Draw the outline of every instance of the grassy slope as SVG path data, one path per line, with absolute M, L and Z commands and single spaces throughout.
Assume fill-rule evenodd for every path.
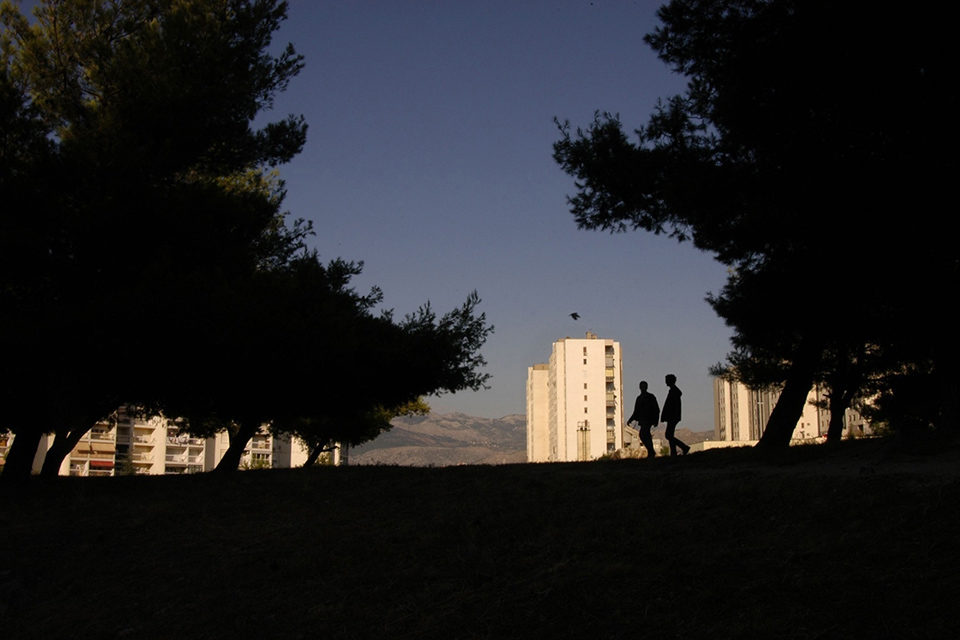
M 890 453 L 884 442 L 852 443 L 837 450 L 807 446 L 771 463 L 746 450 L 704 452 L 685 459 L 491 467 L 419 468 L 378 467 L 248 472 L 225 478 L 212 476 L 73 479 L 0 486 L 0 614 L 4 638 L 210 638 L 247 637 L 654 638 L 929 638 L 954 636 L 954 601 L 960 590 L 960 486 L 957 451 L 923 458 Z

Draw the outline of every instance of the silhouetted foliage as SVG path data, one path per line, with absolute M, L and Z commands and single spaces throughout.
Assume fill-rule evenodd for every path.
M 561 124 L 562 136 L 554 148 L 556 160 L 576 181 L 578 191 L 569 204 L 581 228 L 615 230 L 640 229 L 688 240 L 732 268 L 726 288 L 709 301 L 736 332 L 731 360 L 755 381 L 783 384 L 783 391 L 761 444 L 786 445 L 812 383 L 828 383 L 839 407 L 917 360 L 932 360 L 941 404 L 956 407 L 957 377 L 951 368 L 958 350 L 944 292 L 958 288 L 958 250 L 953 238 L 938 232 L 956 165 L 956 131 L 946 126 L 957 106 L 957 91 L 949 63 L 958 53 L 943 6 L 927 1 L 902 12 L 883 11 L 866 2 L 833 3 L 780 0 L 676 0 L 659 9 L 661 25 L 645 39 L 668 65 L 689 79 L 686 91 L 664 101 L 631 141 L 617 116 L 600 113 L 585 131 Z
M 439 318 L 427 307 L 401 321 L 371 312 L 380 294 L 359 295 L 347 286 L 361 265 L 336 259 L 325 265 L 304 244 L 310 225 L 285 223 L 283 184 L 270 169 L 300 152 L 307 127 L 296 115 L 253 130 L 253 122 L 302 67 L 302 59 L 289 44 L 276 55 L 268 53 L 273 35 L 286 14 L 286 3 L 275 0 L 69 0 L 40 2 L 32 24 L 6 1 L 1 7 L 3 72 L 0 99 L 4 143 L 0 179 L 5 204 L 2 217 L 0 337 L 5 352 L 0 362 L 0 423 L 17 434 L 3 474 L 27 474 L 41 434 L 57 432 L 43 472 L 55 474 L 63 458 L 88 428 L 124 403 L 183 419 L 183 428 L 204 436 L 226 428 L 232 444 L 222 468 L 235 468 L 247 440 L 265 423 L 321 422 L 396 409 L 425 394 L 483 386 L 481 348 L 490 330 L 473 294 L 464 305 Z
M 349 403 L 337 414 L 331 412 L 326 415 L 309 418 L 294 418 L 286 421 L 276 420 L 271 423 L 271 431 L 276 435 L 289 435 L 298 438 L 306 449 L 307 457 L 303 466 L 312 467 L 323 453 L 331 452 L 338 446 L 355 446 L 376 438 L 379 434 L 392 428 L 391 421 L 396 417 L 414 415 L 426 415 L 431 409 L 421 398 L 410 402 L 390 408 L 379 406 L 372 408 L 362 408 Z
M 69 440 L 126 401 L 136 402 L 153 394 L 145 384 L 160 369 L 176 376 L 176 361 L 192 348 L 191 328 L 209 320 L 196 317 L 212 289 L 241 288 L 257 271 L 297 245 L 298 232 L 285 230 L 278 194 L 260 184 L 269 165 L 289 159 L 304 143 L 306 126 L 295 116 L 256 131 L 250 127 L 256 116 L 301 68 L 300 58 L 289 46 L 276 57 L 265 52 L 285 12 L 285 3 L 272 0 L 101 1 L 40 2 L 32 24 L 6 1 L 2 6 L 3 106 L 4 138 L 26 138 L 28 143 L 4 147 L 2 174 L 16 177 L 4 181 L 2 302 L 0 333 L 3 337 L 1 421 L 17 434 L 3 473 L 27 473 L 40 433 L 55 431 L 66 440 L 58 451 L 69 452 Z
M 428 394 L 480 388 L 488 378 L 480 370 L 485 363 L 479 351 L 492 329 L 476 308 L 480 300 L 472 294 L 463 305 L 438 319 L 427 307 L 397 323 L 389 313 L 374 314 L 373 307 L 381 300 L 378 289 L 362 296 L 348 286 L 351 277 L 360 273 L 360 265 L 336 260 L 324 266 L 309 252 L 280 268 L 261 271 L 244 291 L 225 290 L 210 306 L 210 330 L 196 329 L 204 339 L 190 342 L 198 346 L 178 364 L 184 369 L 179 376 L 153 382 L 158 395 L 154 403 L 166 414 L 185 418 L 184 429 L 199 436 L 209 436 L 226 429 L 231 445 L 217 467 L 224 472 L 236 469 L 248 440 L 260 429 L 267 426 L 276 434 L 298 435 L 313 447 L 334 440 L 357 444 L 375 437 L 403 407 Z

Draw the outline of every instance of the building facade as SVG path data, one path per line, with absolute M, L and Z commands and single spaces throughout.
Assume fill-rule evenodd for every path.
M 752 390 L 742 383 L 721 378 L 714 378 L 714 438 L 719 441 L 752 443 L 759 440 L 779 396 L 779 390 L 773 389 Z M 825 437 L 829 428 L 830 414 L 826 400 L 826 396 L 821 388 L 815 386 L 809 393 L 801 416 L 792 435 L 793 441 L 814 441 Z M 855 437 L 873 434 L 869 423 L 855 408 L 845 411 L 843 437 Z
M 549 376 L 549 364 L 536 364 L 528 368 L 526 395 L 527 436 L 526 447 L 528 461 L 549 461 L 550 446 L 548 384 Z
M 527 393 L 527 457 L 530 462 L 591 460 L 623 448 L 624 444 L 622 405 L 622 356 L 619 342 L 587 333 L 584 339 L 565 338 L 554 342 L 548 363 L 534 365 L 528 368 Z
M 98 423 L 83 436 L 61 465 L 59 474 L 74 476 L 107 476 L 132 474 L 151 475 L 172 475 L 213 470 L 222 458 L 229 444 L 226 433 L 221 432 L 210 438 L 197 438 L 181 430 L 176 421 L 157 416 L 143 417 L 122 407 L 107 420 Z M 268 468 L 286 468 L 302 466 L 308 454 L 299 440 L 274 436 L 263 428 L 246 446 L 240 464 L 241 469 Z M 53 435 L 44 435 L 41 440 L 33 466 L 34 472 L 39 472 L 46 452 L 52 444 Z M 0 435 L 0 456 L 4 457 L 14 436 L 8 433 Z

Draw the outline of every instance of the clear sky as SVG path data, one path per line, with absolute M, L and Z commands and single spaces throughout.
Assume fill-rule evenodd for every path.
M 687 244 L 641 232 L 614 235 L 577 229 L 565 199 L 575 192 L 574 182 L 552 160 L 552 145 L 559 137 L 554 117 L 586 127 L 596 110 L 618 113 L 628 129 L 643 125 L 658 99 L 682 91 L 684 80 L 670 71 L 641 40 L 656 24 L 657 0 L 599 0 L 290 0 L 289 18 L 275 38 L 278 49 L 290 41 L 305 58 L 305 68 L 278 99 L 268 119 L 303 113 L 309 125 L 306 149 L 280 171 L 288 190 L 286 204 L 293 218 L 312 219 L 317 235 L 311 240 L 325 260 L 339 257 L 366 263 L 356 288 L 382 287 L 386 306 L 402 316 L 429 300 L 438 312 L 450 310 L 476 289 L 483 300 L 481 308 L 496 329 L 484 349 L 491 389 L 428 398 L 433 410 L 495 418 L 525 411 L 526 367 L 548 359 L 553 341 L 592 332 L 622 342 L 626 410 L 630 412 L 639 379 L 646 379 L 661 402 L 666 392 L 663 375 L 674 372 L 684 393 L 684 426 L 696 430 L 713 429 L 712 389 L 707 367 L 725 358 L 731 334 L 703 298 L 723 285 L 726 269 Z M 28 14 L 34 2 L 21 3 Z
M 657 99 L 679 92 L 684 84 L 641 40 L 656 24 L 657 1 L 357 1 L 291 0 L 288 20 L 277 37 L 278 46 L 290 41 L 305 58 L 306 67 L 275 104 L 276 115 L 304 114 L 310 127 L 304 153 L 280 170 L 288 189 L 286 204 L 292 216 L 313 220 L 320 257 L 365 261 L 358 288 L 381 285 L 387 306 L 402 316 L 429 299 L 439 313 L 458 305 L 476 288 L 483 301 L 481 308 L 496 329 L 485 348 L 491 389 L 429 398 L 433 410 L 493 417 L 525 412 L 526 367 L 548 359 L 553 340 L 590 331 L 622 342 L 626 410 L 630 412 L 638 381 L 645 377 L 661 401 L 666 391 L 662 376 L 673 371 L 684 394 L 684 426 L 698 430 L 713 429 L 712 392 L 707 368 L 727 353 L 730 333 L 703 298 L 723 285 L 726 269 L 687 244 L 641 232 L 614 235 L 577 229 L 566 202 L 575 184 L 552 160 L 552 143 L 559 137 L 553 117 L 587 126 L 595 110 L 619 113 L 628 129 L 644 124 Z

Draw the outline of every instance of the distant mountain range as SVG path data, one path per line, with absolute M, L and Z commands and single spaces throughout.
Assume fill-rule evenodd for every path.
M 432 413 L 428 415 L 397 418 L 392 422 L 393 428 L 372 441 L 351 450 L 349 460 L 350 465 L 383 464 L 410 466 L 447 466 L 463 464 L 499 464 L 526 462 L 526 416 L 514 414 L 495 419 L 477 417 L 459 413 L 440 414 Z M 677 437 L 690 444 L 708 439 L 712 434 L 708 432 L 693 432 L 682 428 L 677 430 Z M 654 433 L 662 436 L 662 429 L 657 429 Z
M 350 453 L 350 464 L 391 464 L 415 466 L 446 466 L 462 464 L 498 464 L 522 462 L 526 461 L 526 416 L 515 414 L 496 419 L 481 418 L 460 413 L 440 414 L 432 413 L 426 416 L 401 417 L 392 421 L 393 429 L 382 434 L 373 441 L 352 449 Z

